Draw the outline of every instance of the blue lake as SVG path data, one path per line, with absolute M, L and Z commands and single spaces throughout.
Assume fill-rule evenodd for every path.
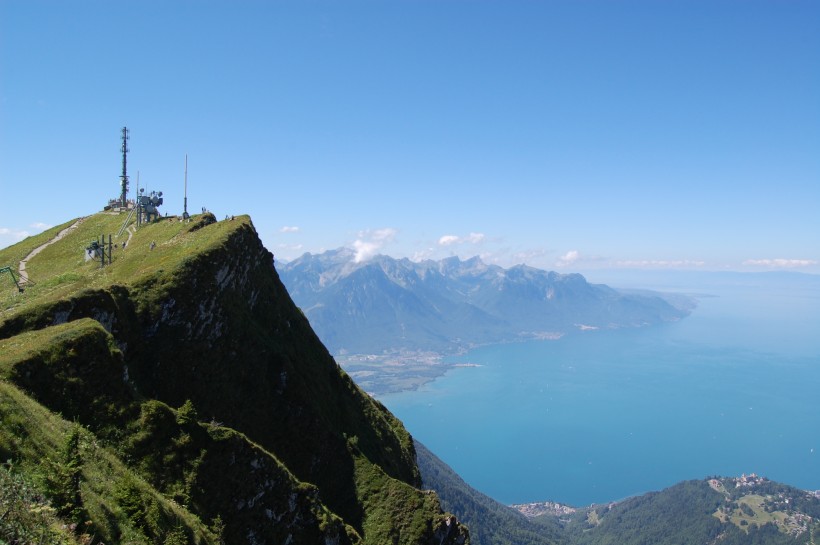
M 556 340 L 488 346 L 449 361 L 480 366 L 457 368 L 419 390 L 383 396 L 380 400 L 403 421 L 411 433 L 452 467 L 472 486 L 505 504 L 551 500 L 578 506 L 615 500 L 672 485 L 679 481 L 716 475 L 733 476 L 751 472 L 805 489 L 820 489 L 820 282 L 792 284 L 764 277 L 738 285 L 712 279 L 712 285 L 688 288 L 703 295 L 692 315 L 679 322 L 635 330 L 581 332 Z

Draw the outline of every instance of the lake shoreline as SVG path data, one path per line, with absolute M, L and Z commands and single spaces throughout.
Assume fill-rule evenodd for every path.
M 752 470 L 773 480 L 810 491 L 820 487 L 820 406 L 811 385 L 820 382 L 820 340 L 814 339 L 807 324 L 820 324 L 820 309 L 801 297 L 781 300 L 752 286 L 730 291 L 708 290 L 717 296 L 700 299 L 698 310 L 683 320 L 646 328 L 588 331 L 564 336 L 560 342 L 530 341 L 489 345 L 444 358 L 438 370 L 445 373 L 411 391 L 384 394 L 378 398 L 404 422 L 409 431 L 474 487 L 504 504 L 542 502 L 546 498 L 570 506 L 609 502 L 710 475 L 739 475 Z M 474 364 L 482 367 L 457 368 L 457 364 Z

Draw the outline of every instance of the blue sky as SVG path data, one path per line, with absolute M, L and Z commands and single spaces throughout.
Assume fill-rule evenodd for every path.
M 203 1 L 147 2 L 0 0 L 0 248 L 52 225 L 95 212 L 119 192 L 121 126 L 131 129 L 129 168 L 133 195 L 138 170 L 141 186 L 165 192 L 165 213 L 182 213 L 184 158 L 188 154 L 189 211 L 208 208 L 218 215 L 249 213 L 266 246 L 283 260 L 342 246 L 355 247 L 361 260 L 377 252 L 414 259 L 477 255 L 505 266 L 519 263 L 566 272 L 612 268 L 669 268 L 820 271 L 820 3 L 812 1 L 575 1 L 221 2 Z

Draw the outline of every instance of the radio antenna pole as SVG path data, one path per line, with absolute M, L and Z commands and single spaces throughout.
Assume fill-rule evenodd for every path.
M 128 179 L 127 172 L 127 164 L 128 140 L 130 139 L 128 127 L 123 127 L 121 131 L 122 135 L 122 145 L 121 150 L 123 155 L 122 162 L 121 187 L 121 199 L 120 206 L 124 208 L 127 206 Z
M 185 155 L 185 160 L 184 183 L 184 204 L 183 219 L 187 219 L 190 217 L 187 210 L 187 152 Z

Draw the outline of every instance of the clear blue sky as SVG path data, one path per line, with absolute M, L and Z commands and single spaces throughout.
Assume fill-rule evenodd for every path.
M 184 157 L 188 154 L 189 211 L 208 208 L 218 215 L 249 213 L 266 246 L 283 260 L 342 246 L 356 248 L 363 259 L 375 252 L 410 258 L 477 255 L 504 266 L 520 263 L 562 271 L 617 267 L 820 271 L 820 3 L 813 1 L 574 1 L 220 2 L 206 1 L 148 2 L 0 0 L 0 248 L 54 224 L 95 212 L 119 192 L 121 126 L 131 129 L 129 169 L 133 194 L 138 169 L 141 186 L 165 192 L 164 212 L 182 213 Z

